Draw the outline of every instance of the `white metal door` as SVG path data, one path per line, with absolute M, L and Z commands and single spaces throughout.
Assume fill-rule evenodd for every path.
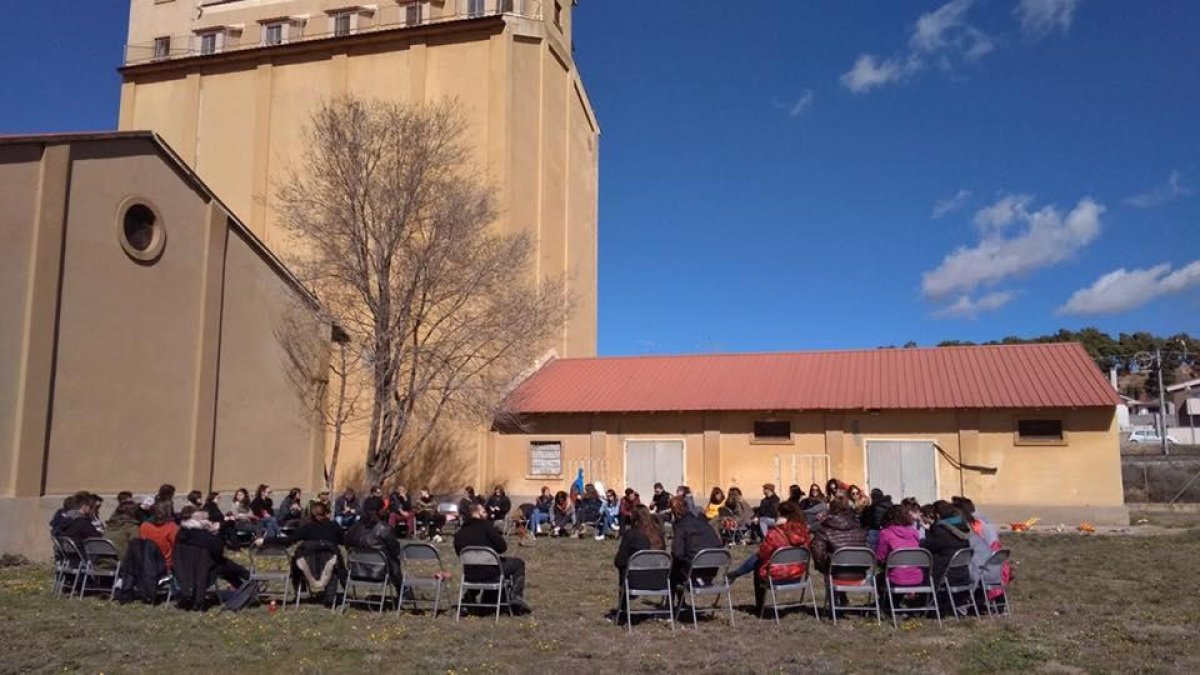
M 683 457 L 684 445 L 682 441 L 647 440 L 626 442 L 625 486 L 635 489 L 645 501 L 653 492 L 653 484 L 660 481 L 669 492 L 673 492 L 675 486 L 683 484 Z
M 867 483 L 871 489 L 880 489 L 897 501 L 905 497 L 914 497 L 924 504 L 933 502 L 937 497 L 936 464 L 936 450 L 932 442 L 922 441 L 867 441 Z

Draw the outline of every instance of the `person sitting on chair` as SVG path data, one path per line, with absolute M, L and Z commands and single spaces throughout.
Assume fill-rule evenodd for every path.
M 101 533 L 95 526 L 93 522 L 94 514 L 94 503 L 89 493 L 80 491 L 67 498 L 64 502 L 63 510 L 52 520 L 52 535 L 70 538 L 81 550 L 86 539 L 100 537 Z
M 137 503 L 132 501 L 120 502 L 114 512 L 106 522 L 105 527 L 105 535 L 114 545 L 120 558 L 124 559 L 131 539 L 138 538 L 139 524 L 137 514 L 139 507 Z
M 661 519 L 669 517 L 670 507 L 669 503 L 671 496 L 660 482 L 656 482 L 653 487 L 653 492 L 650 503 L 648 507 L 651 513 Z
M 575 513 L 576 517 L 575 525 L 580 537 L 584 527 L 588 525 L 594 525 L 598 533 L 602 533 L 601 525 L 601 510 L 603 503 L 594 485 L 589 483 L 585 485 L 583 494 L 579 500 Z
M 824 574 L 829 574 L 830 564 L 833 555 L 838 549 L 846 547 L 866 547 L 866 532 L 862 527 L 849 499 L 845 494 L 841 494 L 830 503 L 828 515 L 813 534 L 810 548 L 815 568 Z M 854 569 L 839 568 L 838 573 L 834 575 L 834 581 L 862 582 L 869 570 L 858 571 Z M 839 604 L 844 604 L 840 598 L 844 594 L 839 594 Z
M 625 583 L 628 573 L 629 560 L 635 553 L 645 550 L 665 550 L 663 534 L 658 519 L 644 506 L 638 504 L 632 509 L 628 526 L 621 535 L 619 546 L 614 559 L 614 564 L 618 571 L 619 604 L 615 615 L 609 615 L 618 623 L 625 623 L 624 615 L 626 611 Z M 655 571 L 635 571 L 630 580 L 631 588 L 649 588 L 655 585 L 660 588 L 664 578 L 654 579 Z
M 386 522 L 382 520 L 380 511 L 363 510 L 361 519 L 346 532 L 345 539 L 347 547 L 381 551 L 387 556 L 389 575 L 398 593 L 401 587 L 401 564 L 400 560 L 402 545 Z
M 485 502 L 483 498 L 478 496 L 473 486 L 467 485 L 464 489 L 464 497 L 458 502 L 459 512 L 459 517 L 465 521 L 472 505 L 477 504 L 483 505 Z
M 611 530 L 615 531 L 619 529 L 619 522 L 620 502 L 615 491 L 609 488 L 605 494 L 605 501 L 601 504 L 600 517 L 600 521 L 596 530 L 595 540 L 600 541 L 604 540 L 607 532 Z
M 553 503 L 551 516 L 552 520 L 553 534 L 556 536 L 567 536 L 573 524 L 575 515 L 574 505 L 566 492 L 560 490 L 555 495 Z
M 259 538 L 254 544 L 258 546 L 269 544 L 286 546 L 292 542 L 300 542 L 295 551 L 294 562 L 297 571 L 302 575 L 311 592 L 318 594 L 325 593 L 325 601 L 327 605 L 332 604 L 336 591 L 336 584 L 329 586 L 335 575 L 340 575 L 339 565 L 340 561 L 339 547 L 343 540 L 343 530 L 331 520 L 324 504 L 319 502 L 312 505 L 311 512 L 312 520 L 304 524 L 288 537 Z M 314 569 L 320 570 L 314 574 Z
M 486 503 L 486 508 L 489 519 L 494 522 L 501 522 L 506 518 L 512 507 L 511 502 L 502 485 L 497 485 L 494 489 L 492 496 L 489 497 Z
M 416 511 L 415 521 L 425 525 L 427 537 L 435 543 L 440 543 L 442 540 L 441 531 L 447 521 L 446 516 L 438 512 L 437 503 L 428 488 L 422 488 L 415 504 Z
M 360 513 L 359 504 L 354 488 L 347 487 L 339 498 L 335 501 L 334 515 L 334 522 L 343 529 L 351 527 L 358 519 Z
M 678 589 L 686 585 L 688 580 L 687 574 L 693 559 L 698 552 L 705 549 L 722 548 L 720 540 L 714 529 L 691 510 L 686 499 L 680 495 L 671 499 L 670 507 L 673 520 L 672 554 L 673 562 L 671 574 L 672 586 Z M 711 582 L 712 576 L 706 571 L 707 576 L 697 575 L 694 580 L 699 584 L 705 585 Z
M 461 555 L 462 550 L 468 547 L 481 547 L 490 548 L 498 554 L 503 554 L 507 549 L 507 542 L 488 517 L 486 507 L 481 504 L 473 504 L 466 515 L 466 520 L 454 535 L 453 543 L 456 554 Z M 525 574 L 525 563 L 522 559 L 500 556 L 502 571 L 505 577 L 511 580 L 511 594 L 508 601 L 514 613 L 526 613 L 530 611 L 524 600 Z M 468 566 L 463 570 L 467 582 L 484 583 L 495 581 L 487 573 L 473 570 Z
M 765 538 L 766 534 L 778 516 L 778 510 L 781 499 L 775 494 L 775 484 L 767 483 L 762 486 L 763 498 L 756 510 L 752 522 L 761 537 Z
M 190 546 L 208 551 L 215 566 L 217 575 L 233 588 L 239 588 L 250 576 L 249 570 L 226 557 L 224 543 L 217 533 L 220 524 L 211 522 L 205 511 L 189 505 L 180 510 L 181 524 L 175 542 L 175 546 Z
M 153 542 L 162 554 L 167 570 L 171 570 L 173 566 L 173 552 L 180 527 L 174 522 L 171 503 L 167 501 L 159 501 L 154 504 L 152 520 L 139 524 L 138 533 L 139 537 Z

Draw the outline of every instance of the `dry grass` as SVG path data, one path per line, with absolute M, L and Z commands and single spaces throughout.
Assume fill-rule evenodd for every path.
M 467 618 L 457 625 L 450 616 L 376 615 L 353 609 L 341 617 L 315 606 L 271 614 L 261 607 L 237 614 L 185 613 L 164 607 L 118 606 L 102 600 L 68 601 L 50 597 L 48 569 L 24 564 L 0 569 L 0 671 L 242 671 L 341 672 L 366 668 L 386 672 L 516 672 L 567 670 L 578 672 L 837 672 L 854 671 L 921 672 L 1040 671 L 1200 672 L 1200 581 L 1194 566 L 1200 555 L 1200 532 L 1190 531 L 1159 537 L 1052 535 L 1007 535 L 1017 563 L 1014 596 L 1015 616 L 999 620 L 951 622 L 941 629 L 931 620 L 909 620 L 898 630 L 860 619 L 832 624 L 799 614 L 785 616 L 781 629 L 747 614 L 752 595 L 749 580 L 736 582 L 735 602 L 743 606 L 732 627 L 723 618 L 672 633 L 662 622 L 647 622 L 628 635 L 602 618 L 615 598 L 614 544 L 580 540 L 544 540 L 517 553 L 528 561 L 530 580 L 527 596 L 536 613 L 494 624 L 489 619 Z

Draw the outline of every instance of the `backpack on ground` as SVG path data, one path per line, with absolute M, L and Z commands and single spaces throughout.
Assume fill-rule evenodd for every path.
M 257 605 L 262 591 L 260 582 L 256 580 L 244 582 L 237 590 L 233 591 L 225 598 L 224 596 L 221 611 L 223 612 L 227 611 L 234 612 Z

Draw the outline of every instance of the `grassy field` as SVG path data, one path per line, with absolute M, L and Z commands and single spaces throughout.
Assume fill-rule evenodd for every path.
M 527 561 L 530 575 L 527 597 L 535 613 L 494 624 L 490 619 L 466 618 L 456 625 L 451 616 L 377 615 L 353 608 L 340 617 L 314 605 L 272 614 L 262 607 L 235 614 L 185 613 L 170 608 L 111 604 L 104 600 L 66 601 L 50 596 L 48 568 L 30 565 L 0 567 L 0 671 L 165 672 L 187 669 L 203 672 L 342 672 L 367 668 L 380 672 L 433 672 L 456 673 L 556 671 L 593 672 L 994 672 L 998 671 L 1117 672 L 1200 672 L 1200 580 L 1195 571 L 1200 555 L 1200 531 L 1156 536 L 1007 535 L 1017 566 L 1013 592 L 1015 616 L 994 620 L 950 622 L 941 630 L 933 620 L 908 620 L 898 630 L 863 618 L 833 624 L 798 614 L 785 615 L 781 628 L 748 614 L 753 595 L 749 579 L 735 583 L 735 602 L 741 605 L 733 627 L 723 618 L 672 633 L 664 622 L 646 622 L 631 635 L 603 620 L 615 597 L 615 575 L 611 562 L 616 544 L 581 540 L 539 540 L 535 546 L 515 549 Z

